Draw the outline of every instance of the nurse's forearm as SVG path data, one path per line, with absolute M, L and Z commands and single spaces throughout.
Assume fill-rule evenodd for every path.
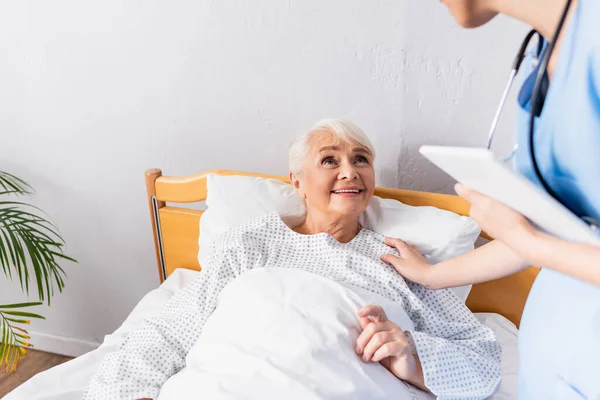
M 600 287 L 600 247 L 573 243 L 562 240 L 550 235 L 543 233 L 531 228 L 524 232 L 509 245 L 531 264 L 548 268 L 580 279 Z
M 526 268 L 530 265 L 523 258 L 504 243 L 494 240 L 468 253 L 439 263 L 433 266 L 435 272 L 431 275 L 431 280 L 426 286 L 432 289 L 446 288 L 478 283 L 496 279 L 510 275 Z

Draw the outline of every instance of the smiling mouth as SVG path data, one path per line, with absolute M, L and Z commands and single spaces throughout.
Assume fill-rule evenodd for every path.
M 353 194 L 358 194 L 364 191 L 361 189 L 345 189 L 343 190 L 336 190 L 332 191 L 332 193 L 337 194 L 346 194 L 344 193 Z

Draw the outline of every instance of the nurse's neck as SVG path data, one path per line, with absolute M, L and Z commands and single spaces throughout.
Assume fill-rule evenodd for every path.
M 546 40 L 550 41 L 553 37 L 566 4 L 566 0 L 491 0 L 494 9 L 498 12 L 515 18 L 527 24 L 537 30 Z M 551 77 L 560 51 L 560 46 L 569 21 L 577 6 L 578 0 L 573 0 L 570 11 L 556 46 L 549 64 L 548 72 Z

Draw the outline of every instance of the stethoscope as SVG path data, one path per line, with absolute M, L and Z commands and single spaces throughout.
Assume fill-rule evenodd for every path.
M 537 178 L 548 194 L 568 209 L 573 211 L 548 184 L 540 172 L 535 153 L 534 144 L 535 118 L 540 106 L 542 84 L 546 75 L 549 62 L 556 43 L 559 37 L 572 4 L 572 0 L 567 0 L 565 7 L 555 33 L 551 42 L 549 42 L 541 58 L 534 85 L 531 98 L 529 122 L 529 152 L 534 172 Z M 512 68 L 498 107 L 491 125 L 488 137 L 487 148 L 490 149 L 501 114 L 512 86 L 523 61 L 525 57 L 530 43 L 535 35 L 538 39 L 537 53 L 534 57 L 534 62 L 538 62 L 537 58 L 542 53 L 544 42 L 542 35 L 535 30 L 531 30 L 524 39 L 517 55 L 514 60 Z M 590 217 L 582 216 L 578 216 L 585 222 L 597 233 L 600 226 L 600 222 Z M 509 156 L 503 159 L 504 162 L 511 160 L 518 149 L 517 143 Z

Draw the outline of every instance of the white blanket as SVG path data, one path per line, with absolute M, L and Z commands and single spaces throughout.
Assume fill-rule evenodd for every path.
M 390 319 L 405 329 L 412 329 L 412 323 L 401 307 L 381 296 L 362 290 L 346 287 L 326 278 L 300 270 L 264 268 L 249 271 L 230 283 L 221 293 L 217 308 L 205 324 L 202 334 L 187 356 L 185 369 L 168 380 L 161 390 L 159 400 L 176 400 L 209 398 L 215 400 L 252 399 L 287 399 L 291 400 L 332 399 L 412 399 L 413 395 L 408 386 L 378 363 L 363 363 L 354 351 L 360 327 L 356 312 L 367 304 L 381 304 Z
M 102 358 L 115 349 L 131 331 L 139 327 L 145 318 L 157 315 L 161 307 L 173 294 L 192 281 L 198 276 L 198 272 L 194 271 L 179 269 L 172 274 L 160 287 L 148 293 L 137 305 L 121 326 L 114 333 L 107 335 L 100 348 L 66 363 L 57 366 L 37 375 L 4 397 L 3 400 L 80 400 L 87 385 L 98 369 Z M 518 361 L 517 344 L 517 330 L 508 320 L 497 314 L 476 314 L 477 318 L 493 330 L 498 338 L 503 348 L 502 365 L 502 381 L 498 392 L 490 398 L 494 400 L 509 400 L 516 399 L 516 382 Z M 244 335 L 249 326 L 238 325 L 238 335 Z M 204 393 L 204 389 L 197 385 L 192 391 L 200 394 Z M 252 310 L 254 316 L 266 313 L 261 310 Z M 165 384 L 162 395 L 168 396 L 168 389 Z M 398 318 L 392 312 L 388 311 L 390 318 Z M 180 379 L 178 374 L 171 379 Z M 203 396 L 204 400 L 211 397 Z

